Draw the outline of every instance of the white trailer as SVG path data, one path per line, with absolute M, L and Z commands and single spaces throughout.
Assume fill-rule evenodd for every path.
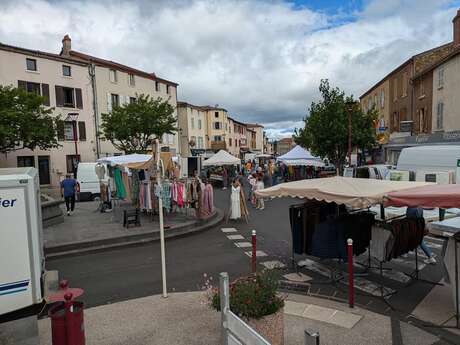
M 9 168 L 0 170 L 0 315 L 16 311 L 43 303 L 42 278 L 44 271 L 44 263 L 40 196 L 38 172 L 35 168 Z

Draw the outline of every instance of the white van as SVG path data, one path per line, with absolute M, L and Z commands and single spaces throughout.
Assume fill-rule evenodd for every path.
M 455 176 L 457 169 L 457 160 L 460 159 L 460 145 L 432 145 L 430 146 L 422 146 L 407 148 L 402 150 L 397 163 L 397 170 L 413 171 L 417 174 L 422 172 L 426 174 L 430 172 L 434 173 L 443 172 L 449 172 L 454 175 L 453 182 L 457 181 L 460 182 L 458 178 L 456 180 Z
M 77 180 L 80 186 L 80 192 L 79 196 L 81 201 L 86 200 L 93 200 L 98 197 L 100 197 L 100 182 L 95 170 L 96 164 L 98 163 L 79 163 L 77 169 Z M 106 182 L 108 181 L 108 177 L 107 173 L 101 181 Z

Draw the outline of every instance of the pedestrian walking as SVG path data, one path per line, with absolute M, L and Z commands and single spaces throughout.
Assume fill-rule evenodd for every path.
M 263 178 L 260 176 L 258 176 L 257 179 L 256 190 L 259 191 L 264 189 L 264 185 Z M 260 210 L 264 210 L 264 201 L 263 197 L 259 196 L 257 198 L 257 204 L 256 208 Z
M 70 216 L 74 210 L 75 206 L 75 202 L 76 192 L 78 191 L 79 185 L 77 181 L 73 178 L 72 178 L 70 174 L 67 174 L 65 179 L 61 182 L 61 195 L 65 200 L 66 207 L 67 211 L 67 215 Z
M 435 260 L 435 255 L 427 245 L 423 239 L 422 240 L 420 246 L 420 247 L 427 257 L 428 258 L 423 261 L 427 264 L 431 264 L 433 265 L 437 263 L 436 258 Z M 409 218 L 423 218 L 423 208 L 419 207 L 408 207 L 406 211 L 406 217 Z

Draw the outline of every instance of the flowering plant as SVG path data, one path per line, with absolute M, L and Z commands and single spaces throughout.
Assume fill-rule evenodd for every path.
M 254 275 L 240 278 L 230 284 L 230 310 L 240 317 L 248 319 L 252 318 L 257 319 L 273 314 L 280 310 L 284 305 L 284 299 L 276 293 L 280 284 L 276 272 L 265 270 Z M 220 311 L 220 299 L 219 290 L 212 287 L 208 289 L 208 302 L 211 307 L 216 310 Z

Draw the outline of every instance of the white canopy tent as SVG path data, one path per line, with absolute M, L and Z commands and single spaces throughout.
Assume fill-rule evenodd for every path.
M 417 187 L 431 185 L 431 183 L 421 182 L 378 180 L 374 179 L 350 178 L 335 176 L 336 177 L 314 179 L 310 179 L 284 183 L 265 189 L 256 192 L 256 195 L 264 197 L 292 197 L 314 199 L 319 201 L 334 202 L 340 204 L 344 204 L 353 208 L 363 208 L 378 204 L 382 204 L 389 193 Z
M 113 166 L 120 165 L 124 165 L 140 163 L 144 163 L 152 159 L 152 155 L 140 154 L 128 154 L 130 155 L 125 155 L 106 157 L 101 158 L 96 161 L 99 163 L 101 163 Z
M 221 150 L 218 152 L 210 158 L 204 161 L 203 164 L 205 166 L 215 166 L 232 165 L 236 165 L 241 164 L 241 162 L 239 158 L 235 157 L 226 151 L 225 150 Z
M 319 157 L 314 156 L 307 150 L 303 148 L 299 145 L 297 145 L 287 153 L 278 157 L 277 156 L 277 161 L 281 161 L 287 165 L 300 165 L 307 166 L 322 167 L 325 165 Z

